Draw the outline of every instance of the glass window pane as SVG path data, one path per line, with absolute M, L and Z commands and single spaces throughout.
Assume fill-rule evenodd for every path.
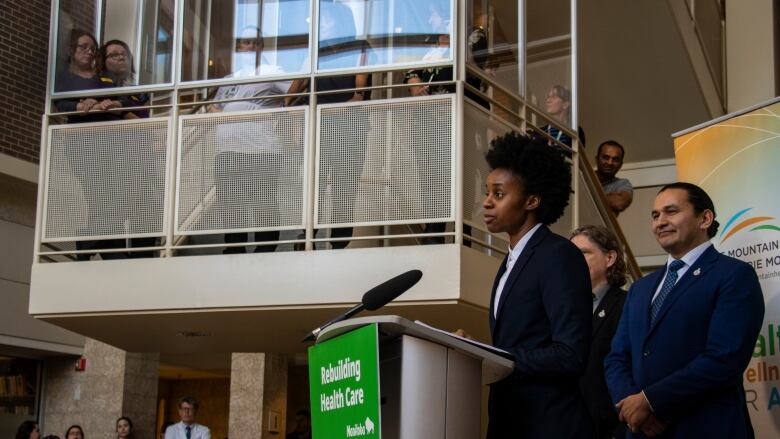
M 467 5 L 467 63 L 482 70 L 499 84 L 515 94 L 522 95 L 519 84 L 522 73 L 519 66 L 518 45 L 518 11 L 517 2 L 509 2 L 498 0 L 470 0 Z M 494 92 L 494 98 L 504 101 L 498 92 Z
M 571 92 L 571 17 L 570 0 L 527 0 L 526 4 L 527 18 L 526 68 L 527 72 L 526 96 L 529 101 L 540 108 L 559 124 L 572 128 L 571 111 L 574 97 Z M 560 134 L 563 143 L 572 143 L 568 136 Z M 550 134 L 557 138 L 559 134 Z M 538 125 L 545 125 L 541 121 Z
M 224 78 L 239 78 L 258 77 L 291 73 L 305 73 L 309 72 L 308 53 L 310 1 L 304 0 L 184 0 L 184 29 L 182 59 L 182 81 L 189 81 Z
M 55 91 L 69 91 L 106 88 L 118 86 L 145 85 L 171 82 L 174 0 L 103 0 L 101 6 L 100 1 L 62 0 L 60 4 L 57 55 L 55 59 Z M 100 18 L 96 14 L 101 7 L 103 12 Z
M 452 32 L 451 19 L 452 4 L 450 0 L 319 0 L 319 18 L 318 71 L 372 66 L 403 64 L 425 61 L 446 61 L 452 59 L 450 36 Z

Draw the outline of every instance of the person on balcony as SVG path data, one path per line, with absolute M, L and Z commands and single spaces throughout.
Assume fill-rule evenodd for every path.
M 277 128 L 274 117 L 258 119 L 241 119 L 221 121 L 216 128 L 216 157 L 215 161 L 216 193 L 224 229 L 235 229 L 257 227 L 267 227 L 276 223 L 278 217 L 277 190 L 280 169 L 283 165 L 284 156 L 282 142 L 276 132 Z M 214 100 L 221 101 L 210 106 L 209 112 L 249 111 L 283 106 L 283 98 L 263 98 L 267 96 L 286 94 L 292 81 L 272 81 L 219 87 Z M 281 68 L 270 63 L 262 54 L 264 45 L 262 33 L 257 26 L 248 26 L 241 31 L 236 43 L 233 72 L 227 78 L 252 78 L 282 73 Z M 254 232 L 257 243 L 279 241 L 279 231 Z M 225 233 L 224 242 L 230 244 L 248 243 L 248 233 Z M 231 246 L 224 249 L 223 254 L 246 253 L 245 246 Z M 254 252 L 274 252 L 277 245 L 256 245 Z
M 627 293 L 620 288 L 626 283 L 626 267 L 623 251 L 619 241 L 613 232 L 602 226 L 588 225 L 575 229 L 572 233 L 570 239 L 582 252 L 588 265 L 592 289 L 593 308 L 591 344 L 586 371 L 580 382 L 580 388 L 593 421 L 596 439 L 624 438 L 626 428 L 619 422 L 617 413 L 611 401 L 605 380 L 603 362 L 608 353 L 621 316 Z
M 546 113 L 560 126 L 570 127 L 571 123 L 571 92 L 565 87 L 561 85 L 554 85 L 548 91 L 545 96 L 544 107 Z M 558 142 L 570 147 L 572 146 L 572 141 L 571 137 L 557 126 L 548 124 L 541 127 L 541 130 Z M 585 134 L 582 127 L 578 127 L 578 134 L 580 145 L 585 146 Z M 548 139 L 548 145 L 554 145 L 557 143 Z
M 623 160 L 625 152 L 623 146 L 615 140 L 608 140 L 600 144 L 596 154 L 597 176 L 606 196 L 608 205 L 616 215 L 617 215 L 629 207 L 633 200 L 633 187 L 631 183 L 628 179 L 615 177 L 623 165 Z
M 85 204 L 86 216 L 86 224 L 82 230 L 76 231 L 79 236 L 99 234 L 100 223 L 107 223 L 114 226 L 125 221 L 126 214 L 123 209 L 107 208 L 114 205 L 110 194 L 122 193 L 125 189 L 118 178 L 103 178 L 107 175 L 121 175 L 117 168 L 118 164 L 114 156 L 117 151 L 105 149 L 116 145 L 103 145 L 99 148 L 92 143 L 86 143 L 79 148 L 65 151 L 74 177 L 78 181 Z M 96 55 L 98 48 L 96 39 L 88 32 L 81 30 L 72 30 L 70 37 L 68 66 L 56 76 L 55 89 L 60 92 L 101 89 L 113 87 L 113 83 L 101 80 L 96 71 Z M 89 97 L 81 99 L 62 99 L 55 102 L 58 112 L 81 112 L 67 116 L 68 123 L 78 123 L 121 120 L 122 116 L 117 112 L 104 112 L 123 106 L 116 98 Z M 120 249 L 127 247 L 123 239 L 111 239 L 109 240 L 76 240 L 77 250 Z M 125 252 L 105 252 L 100 254 L 102 259 L 119 259 L 128 257 Z M 88 253 L 79 253 L 76 258 L 81 261 L 89 260 L 92 255 Z
M 519 438 L 532 439 L 536 438 L 577 439 L 592 437 L 592 424 L 579 387 L 579 380 L 586 368 L 591 330 L 592 311 L 591 286 L 588 267 L 581 251 L 567 239 L 551 232 L 548 227 L 562 216 L 571 192 L 571 171 L 561 155 L 540 140 L 513 131 L 492 141 L 486 159 L 491 171 L 486 180 L 486 194 L 483 204 L 485 224 L 491 233 L 508 233 L 510 245 L 508 254 L 496 275 L 489 304 L 489 321 L 493 344 L 513 354 L 515 361 L 514 373 L 490 386 L 487 439 Z
M 363 170 L 367 144 L 367 134 L 370 128 L 367 112 L 362 107 L 353 107 L 350 116 L 335 118 L 332 125 L 322 131 L 320 170 L 320 192 L 325 192 L 330 184 L 330 217 L 327 223 L 355 223 L 354 207 Z M 318 67 L 322 70 L 348 69 L 367 65 L 368 48 L 364 40 L 358 40 L 353 13 L 348 6 L 328 0 L 323 0 L 320 5 Z M 367 73 L 335 76 L 321 76 L 315 79 L 316 92 L 326 92 L 317 95 L 317 104 L 329 104 L 364 101 L 369 98 L 368 93 L 360 89 L 370 86 L 370 79 Z M 341 239 L 330 243 L 333 249 L 342 249 L 348 246 L 353 233 L 353 227 L 331 228 L 330 238 Z M 294 80 L 289 93 L 300 93 L 308 89 L 310 83 L 305 79 Z M 287 105 L 293 104 L 294 99 L 289 97 Z M 339 93 L 331 93 L 338 90 L 345 90 Z
M 431 115 L 425 108 L 416 108 L 411 118 L 416 136 L 423 141 L 414 146 L 420 180 L 425 183 L 432 183 L 432 187 L 422 190 L 422 205 L 435 206 L 448 196 L 445 192 L 446 187 L 443 183 L 450 175 L 450 154 L 445 151 L 429 151 L 424 142 L 437 142 L 433 130 L 437 127 L 436 115 Z M 430 48 L 420 61 L 427 62 L 445 61 L 451 58 L 450 38 L 451 24 L 449 17 L 449 1 L 444 2 L 433 2 L 429 4 L 430 16 L 429 21 L 432 33 L 427 38 Z M 410 70 L 404 75 L 404 83 L 410 85 L 409 94 L 414 97 L 455 93 L 456 87 L 454 83 L 442 84 L 435 83 L 453 80 L 453 66 L 436 66 L 427 68 Z M 468 38 L 469 60 L 483 68 L 486 57 L 482 53 L 477 57 L 472 56 L 475 51 L 483 52 L 487 47 L 486 35 L 481 28 L 475 28 Z M 446 223 L 426 223 L 422 233 L 432 234 L 445 232 Z M 483 108 L 489 108 L 489 102 L 468 88 L 463 94 Z M 485 91 L 481 80 L 470 75 L 465 82 L 478 90 Z M 445 238 L 441 236 L 422 238 L 422 244 L 441 244 L 445 242 Z M 464 233 L 470 234 L 471 230 L 469 226 L 464 226 Z
M 130 233 L 144 233 L 148 219 L 145 214 L 149 211 L 149 205 L 162 206 L 162 193 L 160 189 L 163 184 L 165 160 L 164 150 L 156 148 L 152 151 L 140 150 L 135 142 L 129 142 L 124 148 L 125 163 L 136 163 L 142 172 L 126 172 L 121 175 L 131 176 L 132 180 L 124 183 L 131 207 L 128 212 Z M 115 39 L 107 42 L 100 48 L 98 57 L 99 75 L 101 82 L 118 87 L 132 86 L 136 84 L 135 72 L 132 53 L 129 46 L 125 42 Z M 149 103 L 149 94 L 134 94 L 115 97 L 123 107 L 143 107 Z M 157 238 L 146 237 L 144 238 L 131 238 L 130 247 L 151 247 L 157 245 Z M 146 109 L 140 108 L 120 113 L 123 119 L 149 118 L 149 111 Z M 154 257 L 154 251 L 136 251 L 127 253 L 132 258 Z
M 99 52 L 98 62 L 101 82 L 112 84 L 116 87 L 123 87 L 136 85 L 135 71 L 132 53 L 129 46 L 125 42 L 115 39 L 104 43 Z M 141 107 L 147 105 L 149 100 L 149 94 L 136 94 L 128 96 L 122 96 L 116 97 L 122 107 Z M 139 109 L 122 113 L 122 116 L 126 119 L 144 118 L 149 117 L 149 111 L 144 109 Z
M 55 92 L 62 92 L 100 89 L 113 87 L 112 83 L 101 80 L 97 74 L 96 56 L 99 44 L 93 35 L 83 30 L 74 29 L 71 33 L 70 37 L 67 67 L 58 73 L 55 80 Z M 122 117 L 115 113 L 102 113 L 104 111 L 122 107 L 122 103 L 113 98 L 90 97 L 82 99 L 67 99 L 55 101 L 55 106 L 59 112 L 79 112 L 83 114 L 68 115 L 68 123 L 77 123 L 116 120 Z

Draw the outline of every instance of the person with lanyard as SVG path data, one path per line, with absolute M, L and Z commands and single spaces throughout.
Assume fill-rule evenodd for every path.
M 679 182 L 663 186 L 655 198 L 652 210 L 652 230 L 658 243 L 669 255 L 663 268 L 635 282 L 630 289 L 617 331 L 604 364 L 607 384 L 620 420 L 628 425 L 628 438 L 660 436 L 664 438 L 724 438 L 739 439 L 753 437 L 753 431 L 747 411 L 742 376 L 751 358 L 764 316 L 764 299 L 756 273 L 750 264 L 722 254 L 709 241 L 717 232 L 718 224 L 712 199 L 702 188 L 690 183 Z

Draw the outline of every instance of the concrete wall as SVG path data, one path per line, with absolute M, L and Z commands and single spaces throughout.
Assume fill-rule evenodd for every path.
M 777 6 L 777 2 L 766 1 L 726 1 L 727 96 L 728 111 L 733 112 L 754 105 L 772 98 L 776 95 L 775 80 L 775 28 L 773 5 Z

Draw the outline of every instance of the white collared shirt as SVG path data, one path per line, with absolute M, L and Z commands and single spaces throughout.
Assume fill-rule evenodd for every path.
M 506 264 L 506 269 L 498 283 L 494 300 L 494 317 L 497 317 L 498 306 L 503 289 L 515 263 L 535 232 L 540 228 L 542 224 L 538 223 L 523 236 L 516 244 L 514 248 L 509 247 L 509 252 Z
M 186 439 L 186 424 L 180 422 L 170 426 L 166 429 L 164 439 Z M 189 425 L 193 428 L 191 428 L 191 432 L 190 439 L 211 439 L 210 431 L 208 427 L 195 423 Z
M 677 271 L 677 283 L 687 271 L 708 248 L 712 245 L 710 241 L 707 241 L 694 248 L 684 255 L 680 260 L 684 262 L 684 266 Z M 654 301 L 664 283 L 666 276 L 668 273 L 670 263 L 675 260 L 670 254 L 666 264 L 666 273 L 660 282 L 653 296 L 652 300 Z

